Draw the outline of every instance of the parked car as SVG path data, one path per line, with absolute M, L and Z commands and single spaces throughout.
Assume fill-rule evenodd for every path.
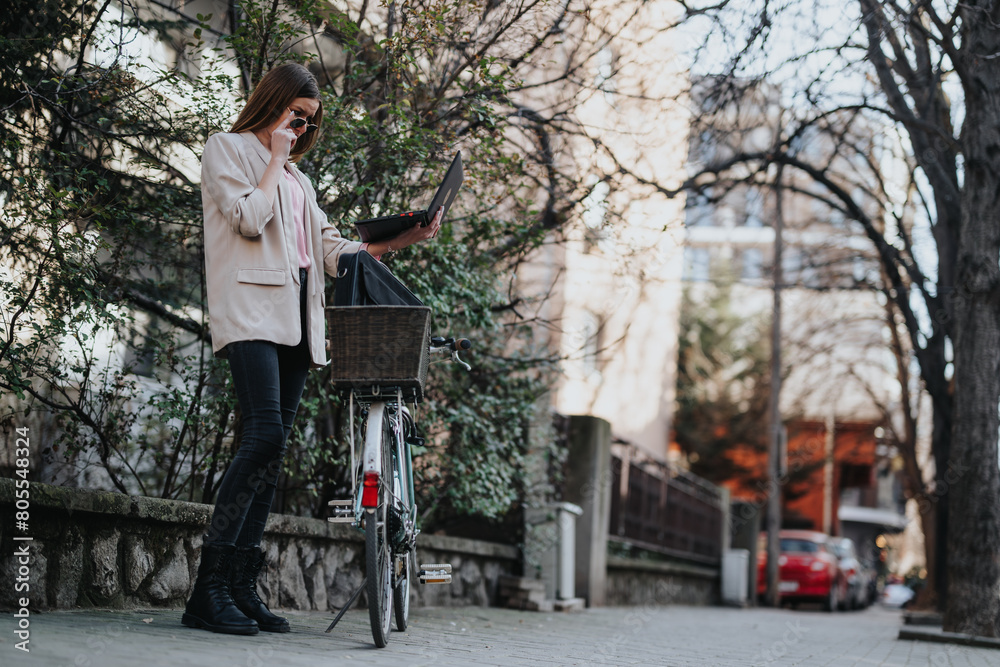
M 820 602 L 826 611 L 836 611 L 840 606 L 841 600 L 847 599 L 847 581 L 841 573 L 837 557 L 833 552 L 827 535 L 817 531 L 795 530 L 782 530 L 779 534 L 780 547 L 778 592 L 781 603 L 796 606 L 801 602 Z M 761 546 L 758 553 L 758 595 L 766 594 L 766 573 L 767 559 L 766 546 Z M 766 545 L 766 533 L 760 540 Z
M 909 587 L 903 584 L 895 583 L 891 583 L 884 586 L 881 596 L 881 605 L 892 608 L 903 608 L 915 597 L 915 592 Z
M 840 572 L 847 585 L 846 596 L 840 602 L 841 609 L 858 609 L 867 607 L 869 603 L 869 572 L 858 558 L 854 543 L 850 538 L 838 537 L 830 537 L 829 542 L 835 555 L 837 556 Z
M 879 598 L 879 586 L 877 570 L 875 564 L 870 560 L 862 558 L 860 560 L 865 574 L 866 588 L 866 606 L 870 606 L 876 603 Z

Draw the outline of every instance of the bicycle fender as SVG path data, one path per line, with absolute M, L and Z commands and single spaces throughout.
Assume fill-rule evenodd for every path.
M 374 472 L 379 474 L 380 480 L 382 475 L 382 459 L 381 455 L 382 441 L 382 425 L 385 408 L 385 402 L 374 402 L 369 408 L 367 419 L 363 457 L 363 473 Z

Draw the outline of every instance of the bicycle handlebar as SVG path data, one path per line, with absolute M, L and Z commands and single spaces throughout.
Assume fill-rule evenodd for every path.
M 429 349 L 430 353 L 441 352 L 450 352 L 451 361 L 458 363 L 464 367 L 467 371 L 471 371 L 471 366 L 459 358 L 458 354 L 459 350 L 467 350 L 471 349 L 472 343 L 469 339 L 463 338 L 456 339 L 452 338 L 435 337 L 431 339 L 431 345 Z
M 431 340 L 431 351 L 438 351 L 444 347 L 452 351 L 467 350 L 471 348 L 472 343 L 469 339 L 463 338 L 456 339 L 452 337 L 448 338 L 440 337 L 433 337 Z

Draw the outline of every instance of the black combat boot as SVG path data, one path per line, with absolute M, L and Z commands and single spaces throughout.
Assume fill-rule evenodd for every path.
M 281 633 L 290 632 L 290 627 L 287 620 L 272 613 L 259 597 L 256 586 L 258 577 L 265 564 L 264 553 L 259 546 L 237 548 L 231 584 L 232 595 L 236 605 L 243 614 L 256 621 L 262 631 Z
M 181 620 L 186 627 L 203 628 L 219 633 L 251 635 L 259 633 L 259 628 L 257 622 L 249 618 L 236 607 L 230 592 L 230 580 L 236 548 L 234 545 L 220 545 L 205 543 L 202 548 L 201 558 L 194 589 L 186 605 L 186 609 Z

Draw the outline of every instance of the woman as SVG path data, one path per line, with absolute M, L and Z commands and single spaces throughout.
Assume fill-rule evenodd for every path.
M 229 133 L 214 134 L 206 144 L 202 160 L 202 189 L 208 305 L 214 352 L 228 360 L 242 415 L 243 433 L 241 445 L 220 485 L 209 533 L 205 537 L 196 583 L 181 620 L 184 625 L 233 634 L 255 634 L 259 631 L 289 632 L 288 621 L 271 613 L 256 594 L 256 579 L 264 563 L 260 543 L 274 494 L 286 443 L 309 369 L 326 365 L 323 271 L 335 276 L 339 255 L 364 249 L 376 256 L 434 237 L 440 226 L 440 214 L 426 227 L 417 226 L 386 242 L 365 244 L 343 240 L 318 206 L 312 184 L 293 164 L 314 145 L 323 115 L 317 80 L 300 64 L 286 64 L 270 70 L 260 81 Z

